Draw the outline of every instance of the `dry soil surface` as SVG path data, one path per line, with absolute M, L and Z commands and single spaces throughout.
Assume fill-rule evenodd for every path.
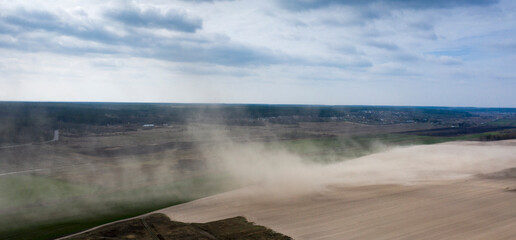
M 399 148 L 328 166 L 312 168 L 299 174 L 289 173 L 287 178 L 275 184 L 268 182 L 182 204 L 158 211 L 167 215 L 173 220 L 187 222 L 207 222 L 237 216 L 243 216 L 257 224 L 265 226 L 296 239 L 516 239 L 516 174 L 512 174 L 516 165 L 516 141 L 485 142 L 459 142 Z

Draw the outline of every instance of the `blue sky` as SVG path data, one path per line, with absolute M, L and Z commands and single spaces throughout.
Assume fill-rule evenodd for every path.
M 287 0 L 241 1 L 236 0 L 132 1 L 63 1 L 47 0 L 43 1 L 0 1 L 0 100 L 29 101 L 102 101 L 317 104 L 346 105 L 388 105 L 516 107 L 516 0 L 444 0 L 428 1 L 406 0 L 309 0 L 291 1 Z

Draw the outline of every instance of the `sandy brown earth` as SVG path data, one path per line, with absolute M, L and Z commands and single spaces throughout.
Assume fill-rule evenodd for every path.
M 161 210 L 173 220 L 188 222 L 206 222 L 236 216 L 243 216 L 256 223 L 297 239 L 516 239 L 516 176 L 512 168 L 516 167 L 516 141 L 503 141 L 494 143 L 460 142 L 392 149 L 388 151 L 328 166 L 285 168 L 282 177 L 272 177 L 269 181 L 242 189 L 205 198 Z

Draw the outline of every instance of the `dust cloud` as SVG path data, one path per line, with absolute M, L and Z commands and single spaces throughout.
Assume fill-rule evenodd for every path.
M 254 185 L 246 190 L 248 194 L 272 197 L 291 197 L 297 194 L 306 194 L 318 191 L 323 191 L 326 187 L 334 185 L 404 184 L 413 184 L 443 180 L 467 178 L 475 175 L 488 173 L 516 166 L 516 141 L 505 141 L 496 143 L 474 142 L 453 142 L 430 145 L 404 146 L 393 147 L 379 146 L 383 151 L 353 159 L 339 161 L 331 164 L 324 164 L 308 161 L 301 156 L 282 149 L 271 150 L 262 144 L 231 143 L 205 150 L 206 154 L 212 156 L 212 167 L 228 174 L 235 181 L 244 186 Z
M 206 222 L 236 216 L 244 216 L 252 221 L 270 228 L 296 239 L 443 239 L 498 239 L 511 238 L 515 233 L 513 225 L 514 219 L 514 167 L 516 163 L 516 140 L 493 142 L 451 142 L 439 144 L 402 147 L 394 147 L 385 151 L 342 162 L 322 165 L 304 162 L 302 158 L 286 152 L 270 153 L 257 146 L 244 146 L 237 144 L 225 150 L 218 149 L 221 163 L 237 180 L 257 183 L 243 188 L 159 210 L 174 220 L 189 222 Z M 263 156 L 267 163 L 256 164 L 256 155 Z M 490 172 L 497 173 L 474 177 L 475 175 Z

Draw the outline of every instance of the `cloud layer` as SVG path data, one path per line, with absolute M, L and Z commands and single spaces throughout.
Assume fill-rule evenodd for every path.
M 394 8 L 426 9 L 445 8 L 461 7 L 474 6 L 485 6 L 495 4 L 499 1 L 495 0 L 436 0 L 432 1 L 410 0 L 349 0 L 345 1 L 337 0 L 305 0 L 299 1 L 279 0 L 280 5 L 285 8 L 291 10 L 304 10 L 328 7 L 331 6 L 348 6 L 355 7 L 377 5 L 381 5 Z
M 108 18 L 118 21 L 123 24 L 140 27 L 155 28 L 161 28 L 184 32 L 194 32 L 198 29 L 202 29 L 202 20 L 198 18 L 192 18 L 187 15 L 186 14 L 176 10 L 169 10 L 165 12 L 162 12 L 155 8 L 143 9 L 132 7 L 133 8 L 112 9 L 108 10 L 105 15 Z
M 395 0 L 337 1 L 333 0 L 209 1 L 73 1 L 14 1 L 0 3 L 0 100 L 44 100 L 204 102 L 224 102 L 410 105 L 515 106 L 516 98 L 508 89 L 516 88 L 516 75 L 512 70 L 516 58 L 513 54 L 516 36 L 516 5 L 513 1 L 477 0 L 429 1 Z M 78 92 L 72 97 L 64 91 L 50 91 L 61 88 Z M 49 91 L 40 91 L 34 86 L 45 86 Z M 54 86 L 56 79 L 62 82 Z

